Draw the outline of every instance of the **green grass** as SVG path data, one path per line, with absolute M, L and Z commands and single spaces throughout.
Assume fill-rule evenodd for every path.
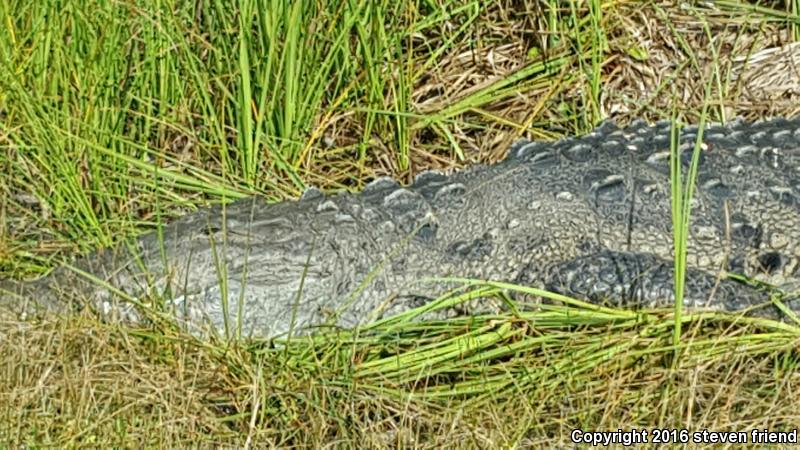
M 3 438 L 15 442 L 49 446 L 184 445 L 188 442 L 262 446 L 318 446 L 327 441 L 373 446 L 410 445 L 505 446 L 564 442 L 572 428 L 605 429 L 644 427 L 729 430 L 759 428 L 787 431 L 795 425 L 793 383 L 798 377 L 798 329 L 776 322 L 708 313 L 683 315 L 682 359 L 673 358 L 672 334 L 675 324 L 669 311 L 635 312 L 605 308 L 561 298 L 569 302 L 514 316 L 474 316 L 434 322 L 415 322 L 404 317 L 386 320 L 353 332 L 322 333 L 272 345 L 257 343 L 231 347 L 222 342 L 196 340 L 172 328 L 134 329 L 105 325 L 85 316 L 51 320 L 7 330 L 0 356 L 5 361 L 25 350 L 28 358 L 3 366 L 0 387 Z M 540 294 L 527 288 L 495 283 L 474 282 L 472 287 L 434 303 L 440 308 L 477 297 L 502 297 L 507 290 Z
M 0 269 L 5 277 L 36 277 L 73 255 L 116 244 L 199 206 L 256 194 L 272 201 L 297 197 L 308 184 L 334 190 L 360 188 L 367 180 L 386 173 L 406 182 L 423 168 L 453 168 L 472 160 L 495 162 L 518 136 L 551 139 L 587 132 L 607 116 L 624 123 L 638 117 L 691 123 L 798 113 L 796 96 L 759 96 L 772 80 L 751 76 L 735 60 L 797 39 L 798 3 L 724 1 L 682 8 L 660 2 L 558 1 L 510 3 L 473 0 L 443 0 L 281 2 L 268 0 L 174 2 L 153 0 L 0 2 L 0 221 Z M 163 321 L 149 329 L 109 325 L 88 314 L 29 321 L 0 317 L 0 446 L 183 446 L 189 444 L 253 446 L 413 446 L 502 447 L 567 443 L 570 429 L 687 428 L 720 430 L 797 427 L 797 327 L 790 324 L 681 310 L 681 296 L 699 137 L 689 174 L 680 174 L 680 160 L 673 157 L 676 308 L 671 311 L 626 311 L 599 307 L 520 286 L 462 280 L 466 290 L 364 328 L 274 343 L 198 340 Z M 436 322 L 415 320 L 425 312 L 472 299 L 479 294 L 505 303 L 513 313 Z M 507 296 L 511 291 L 552 297 L 558 303 L 527 313 Z M 776 66 L 769 74 L 787 70 L 780 61 L 758 61 Z

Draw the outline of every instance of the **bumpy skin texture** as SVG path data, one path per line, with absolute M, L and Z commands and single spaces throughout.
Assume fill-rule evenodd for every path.
M 225 332 L 222 293 L 227 291 L 229 330 L 235 329 L 240 312 L 243 334 L 267 337 L 301 332 L 328 322 L 347 327 L 419 305 L 453 286 L 422 282 L 425 277 L 461 276 L 537 285 L 596 301 L 605 300 L 625 306 L 668 306 L 673 300 L 671 215 L 669 173 L 670 124 L 647 125 L 641 121 L 622 131 L 607 122 L 587 136 L 551 143 L 520 141 L 512 147 L 506 160 L 492 166 L 474 166 L 449 176 L 429 172 L 421 174 L 411 186 L 403 187 L 389 179 L 378 179 L 358 194 L 344 193 L 328 196 L 311 189 L 299 201 L 268 205 L 254 198 L 188 215 L 164 227 L 164 249 L 155 233 L 139 238 L 133 252 L 128 246 L 86 257 L 74 264 L 137 297 L 149 283 L 162 292 L 168 285 L 176 314 L 194 324 L 208 323 Z M 780 286 L 797 287 L 800 276 L 800 121 L 774 120 L 753 124 L 712 125 L 706 129 L 689 235 L 686 304 L 691 307 L 737 310 L 768 301 L 767 294 L 729 280 L 717 281 L 723 268 Z M 136 318 L 133 309 L 117 303 L 107 290 L 61 267 L 47 278 L 7 289 L 0 303 L 19 305 L 26 297 L 51 308 L 63 305 L 70 291 L 86 296 L 108 312 Z M 697 129 L 689 127 L 681 134 L 684 168 L 688 164 Z M 761 314 L 776 317 L 777 309 L 769 305 Z

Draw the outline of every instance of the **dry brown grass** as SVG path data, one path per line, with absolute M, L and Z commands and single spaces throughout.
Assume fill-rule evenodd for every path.
M 625 124 L 640 118 L 651 121 L 668 118 L 674 106 L 681 120 L 697 122 L 706 84 L 711 84 L 712 119 L 794 117 L 800 113 L 800 47 L 793 43 L 791 33 L 783 23 L 758 20 L 744 13 L 732 19 L 730 10 L 706 7 L 675 6 L 672 2 L 610 2 L 605 4 L 602 27 L 609 46 L 601 76 L 603 86 L 600 107 L 604 117 Z M 434 114 L 475 92 L 514 74 L 531 61 L 529 53 L 535 47 L 549 51 L 547 37 L 565 30 L 549 31 L 539 2 L 507 2 L 497 3 L 478 19 L 474 40 L 466 40 L 417 80 L 412 95 L 413 109 L 424 114 Z M 547 139 L 588 131 L 588 125 L 580 119 L 565 120 L 564 105 L 573 110 L 584 107 L 588 74 L 581 74 L 572 63 L 547 83 L 522 86 L 516 94 L 459 115 L 451 124 L 450 131 L 464 151 L 469 161 L 493 162 L 503 158 L 510 142 L 522 135 L 530 138 Z M 411 135 L 412 169 L 404 173 L 393 163 L 392 148 L 377 140 L 374 157 L 364 179 L 386 174 L 409 181 L 414 172 L 430 168 L 446 169 L 462 165 L 445 138 L 426 129 Z M 344 114 L 330 124 L 327 137 L 341 147 L 356 143 L 363 129 L 358 116 Z M 325 172 L 324 157 L 308 165 L 309 172 L 328 173 L 324 178 L 345 183 L 349 175 L 346 171 Z M 424 36 L 434 47 L 448 37 L 446 29 L 439 35 Z M 572 47 L 565 55 L 575 59 L 578 50 Z M 347 160 L 346 154 L 336 153 L 334 161 Z
M 327 364 L 315 367 L 276 351 L 217 347 L 161 331 L 155 339 L 148 331 L 118 328 L 84 317 L 49 318 L 37 324 L 6 321 L 0 327 L 0 440 L 11 446 L 24 445 L 70 447 L 151 447 L 170 448 L 190 446 L 274 447 L 459 448 L 535 447 L 558 444 L 570 446 L 570 432 L 576 428 L 594 431 L 639 428 L 683 428 L 693 431 L 789 430 L 800 426 L 800 414 L 795 406 L 800 402 L 800 375 L 796 351 L 760 354 L 728 350 L 714 357 L 692 353 L 673 369 L 659 351 L 649 356 L 619 355 L 583 374 L 580 366 L 559 369 L 551 378 L 532 383 L 519 376 L 517 383 L 479 401 L 473 398 L 416 399 L 409 394 L 425 390 L 423 386 L 401 388 L 410 395 L 399 399 L 384 389 L 394 386 L 378 377 L 359 376 L 358 362 L 370 349 L 317 354 L 329 357 Z M 569 345 L 520 353 L 515 358 L 529 362 L 532 373 L 542 361 L 560 362 L 570 358 L 574 349 Z M 725 339 L 749 332 L 742 328 L 716 329 L 704 329 L 704 338 L 718 341 L 723 348 Z M 643 329 L 631 335 L 609 335 L 609 339 L 637 339 Z

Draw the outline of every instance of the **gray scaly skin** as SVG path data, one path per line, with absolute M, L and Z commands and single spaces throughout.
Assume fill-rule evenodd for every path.
M 267 337 L 296 333 L 330 321 L 332 313 L 345 308 L 333 323 L 350 327 L 385 314 L 411 309 L 453 287 L 421 281 L 427 277 L 455 276 L 506 281 L 539 286 L 579 297 L 633 307 L 671 305 L 673 294 L 669 167 L 670 125 L 638 123 L 622 131 L 607 122 L 588 135 L 552 143 L 521 141 L 513 145 L 506 160 L 492 166 L 474 166 L 448 176 L 430 172 L 420 174 L 412 185 L 404 188 L 386 177 L 375 181 L 358 194 L 344 193 L 328 196 L 311 189 L 300 200 L 273 204 L 251 199 L 196 212 L 164 227 L 164 249 L 155 233 L 139 238 L 134 259 L 128 246 L 79 259 L 74 265 L 137 297 L 149 282 L 161 292 L 169 285 L 172 305 L 180 318 L 224 330 L 222 292 L 227 291 L 230 328 L 235 330 L 240 299 L 244 335 Z M 685 302 L 688 306 L 733 311 L 768 301 L 767 294 L 731 280 L 716 281 L 727 260 L 727 269 L 779 286 L 797 286 L 800 278 L 800 121 L 775 120 L 753 124 L 740 122 L 706 128 L 688 243 L 688 270 Z M 63 267 L 32 283 L 10 285 L 0 302 L 17 306 L 30 297 L 38 304 L 57 309 L 75 291 L 107 312 L 136 320 L 134 308 L 116 303 L 114 295 Z M 689 161 L 697 129 L 686 128 L 681 136 L 684 166 Z M 778 317 L 777 309 L 769 305 L 761 314 Z

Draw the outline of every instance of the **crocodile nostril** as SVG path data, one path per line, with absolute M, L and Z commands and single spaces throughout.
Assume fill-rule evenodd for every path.
M 768 274 L 772 274 L 782 267 L 784 263 L 784 258 L 780 253 L 774 252 L 769 252 L 759 256 L 758 260 L 762 270 Z

